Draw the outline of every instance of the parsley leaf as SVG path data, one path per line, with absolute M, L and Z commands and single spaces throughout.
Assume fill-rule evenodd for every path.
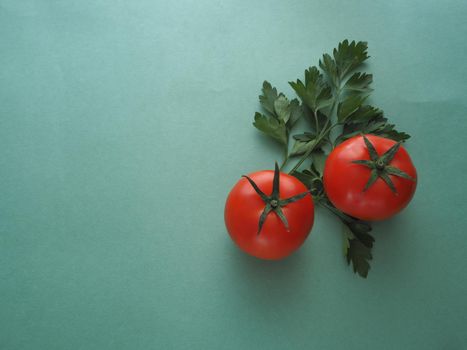
M 273 87 L 272 87 L 270 83 L 266 81 L 264 81 L 262 90 L 263 94 L 259 96 L 259 99 L 261 104 L 263 108 L 271 114 L 275 113 L 274 103 L 278 97 L 277 89 Z
M 314 139 L 307 141 L 296 140 L 294 144 L 290 153 L 290 157 L 294 157 L 299 156 L 305 154 L 308 150 L 310 148 L 314 146 Z
M 290 174 L 295 177 L 301 181 L 307 188 L 311 189 L 313 186 L 313 182 L 315 179 L 319 179 L 317 175 L 312 173 L 308 170 L 304 170 L 302 171 L 295 171 L 294 173 Z
M 357 42 L 353 41 L 349 43 L 349 40 L 345 40 L 337 45 L 339 46 L 333 50 L 333 58 L 328 54 L 324 54 L 322 58 L 319 62 L 319 65 L 323 71 L 327 74 L 335 89 L 340 89 L 340 84 L 347 75 L 349 73 L 357 68 L 365 61 L 369 58 L 367 51 L 367 42 Z
M 316 134 L 314 133 L 309 132 L 305 132 L 301 134 L 297 134 L 293 136 L 294 139 L 300 141 L 307 142 L 312 140 L 316 138 Z
M 285 96 L 281 94 L 277 98 L 274 102 L 274 110 L 275 114 L 277 117 L 277 119 L 282 120 L 286 124 L 290 117 L 289 102 Z
M 365 278 L 367 277 L 370 266 L 369 262 L 372 258 L 371 249 L 373 247 L 374 239 L 369 233 L 372 229 L 370 225 L 362 221 L 356 219 L 349 222 L 344 222 L 344 252 L 348 264 L 352 263 L 354 272 Z
M 372 134 L 392 139 L 396 141 L 404 141 L 411 137 L 410 135 L 404 132 L 400 132 L 395 129 L 395 125 L 388 123 L 387 118 L 383 117 L 383 113 L 381 110 L 371 107 L 361 111 L 356 117 L 356 118 L 345 124 L 341 136 L 335 141 L 338 143 L 362 133 L 367 134 Z
M 256 112 L 255 114 L 254 121 L 253 125 L 258 129 L 267 135 L 273 138 L 282 144 L 286 146 L 287 144 L 287 130 L 284 122 L 280 121 L 275 118 L 271 116 L 267 116 L 263 114 Z
M 331 89 L 324 79 L 323 75 L 319 71 L 317 67 L 313 66 L 306 70 L 305 71 L 305 83 L 298 79 L 296 82 L 288 82 L 295 91 L 305 105 L 314 113 L 324 109 L 332 104 L 332 98 Z
M 324 141 L 322 140 L 316 144 L 317 135 L 313 133 L 306 132 L 302 134 L 294 135 L 295 142 L 292 148 L 290 155 L 292 157 L 302 155 L 307 152 L 311 148 L 315 148 L 319 150 Z
M 363 62 L 369 58 L 367 51 L 367 42 L 357 42 L 353 41 L 349 43 L 348 39 L 343 41 L 344 42 L 339 43 L 337 49 L 333 49 L 333 54 L 337 69 L 340 79 L 344 78 L 347 73 L 355 69 L 360 66 Z
M 337 89 L 340 83 L 341 78 L 338 72 L 337 64 L 336 63 L 332 57 L 328 54 L 323 54 L 322 60 L 319 61 L 319 65 L 321 69 L 325 72 L 329 79 L 331 81 L 334 88 Z
M 312 164 L 313 168 L 320 174 L 321 178 L 323 176 L 325 163 L 327 156 L 322 150 L 317 150 L 311 154 L 312 160 Z
M 304 113 L 303 107 L 297 99 L 288 100 L 286 96 L 282 93 L 278 93 L 277 89 L 268 82 L 264 80 L 262 90 L 262 95 L 259 96 L 259 100 L 261 105 L 264 110 L 265 114 L 257 112 L 255 113 L 253 125 L 265 134 L 279 142 L 284 147 L 284 160 L 280 168 L 284 166 L 288 159 L 288 142 L 290 130 L 299 119 L 303 117 Z
M 365 93 L 369 93 L 374 90 L 373 89 L 369 87 L 373 80 L 373 78 L 372 74 L 368 74 L 364 73 L 356 72 L 347 80 L 344 86 L 344 89 L 349 90 L 355 92 Z
M 354 272 L 359 274 L 361 277 L 366 278 L 370 269 L 370 265 L 369 262 L 372 258 L 371 249 L 366 246 L 356 239 L 347 239 L 344 241 L 346 253 L 346 258 L 349 265 L 351 261 L 352 263 Z
M 338 104 L 337 113 L 337 119 L 339 123 L 341 123 L 345 122 L 347 118 L 357 111 L 360 108 L 366 97 L 359 95 L 350 95 L 343 101 Z
M 379 109 L 369 105 L 361 105 L 355 112 L 351 114 L 349 118 L 346 119 L 346 123 L 356 123 L 367 122 L 373 120 L 375 120 L 383 116 L 383 111 Z
M 267 115 L 287 125 L 289 130 L 303 115 L 303 109 L 298 100 L 296 99 L 289 101 L 283 93 L 278 93 L 276 88 L 272 86 L 268 81 L 264 81 L 262 91 L 262 95 L 259 96 L 260 103 Z
M 303 117 L 304 113 L 303 107 L 298 100 L 299 99 L 292 99 L 289 104 L 290 118 L 288 121 L 289 128 L 292 128 L 299 119 Z
M 290 174 L 300 180 L 310 191 L 314 197 L 318 197 L 322 196 L 324 189 L 322 179 L 315 169 L 313 165 L 311 165 L 310 168 L 302 171 L 296 171 Z

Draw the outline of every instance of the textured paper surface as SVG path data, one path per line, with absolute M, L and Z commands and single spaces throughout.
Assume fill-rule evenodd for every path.
M 0 151 L 0 349 L 340 349 L 467 349 L 466 204 L 465 176 L 467 46 L 466 1 L 128 1 L 0 1 Z M 352 274 L 342 259 L 340 225 L 327 213 L 319 209 L 311 236 L 299 252 L 283 262 L 261 262 L 240 253 L 229 240 L 222 221 L 225 196 L 241 174 L 260 169 L 270 169 L 282 153 L 250 126 L 264 78 L 291 96 L 287 82 L 303 75 L 303 70 L 345 38 L 368 41 L 371 58 L 368 67 L 375 77 L 373 101 L 401 128 L 413 135 L 407 147 L 419 172 L 419 184 L 415 198 L 407 210 L 393 220 L 375 225 L 376 244 L 370 277 L 365 281 Z

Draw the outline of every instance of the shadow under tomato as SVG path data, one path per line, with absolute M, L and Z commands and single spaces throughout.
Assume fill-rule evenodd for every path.
M 298 250 L 288 257 L 279 261 L 262 260 L 251 256 L 238 249 L 233 242 L 229 242 L 226 246 L 226 254 L 231 255 L 229 270 L 230 276 L 234 281 L 235 289 L 233 292 L 233 297 L 240 299 L 236 302 L 242 307 L 247 307 L 258 312 L 263 317 L 271 313 L 277 312 L 277 307 L 284 308 L 302 302 L 307 302 L 302 299 L 311 299 L 310 282 L 310 271 L 309 267 L 312 262 L 311 255 L 306 250 L 306 245 Z
M 420 246 L 421 242 L 417 242 L 419 237 L 416 233 L 421 229 L 418 227 L 419 223 L 410 214 L 402 213 L 386 221 L 373 224 L 374 235 L 376 240 L 375 255 L 378 260 L 379 269 L 383 272 L 381 278 L 390 279 L 391 281 L 395 279 L 401 280 L 407 271 L 407 261 L 412 261 L 412 266 L 418 261 L 412 260 L 412 256 L 417 255 L 417 251 Z

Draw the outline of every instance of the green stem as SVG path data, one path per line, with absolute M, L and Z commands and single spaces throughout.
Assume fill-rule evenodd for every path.
M 289 160 L 288 147 L 286 147 L 288 146 L 284 147 L 284 159 L 279 169 L 281 172 L 283 168 L 284 168 L 288 161 Z
M 338 126 L 342 125 L 342 123 L 335 123 L 337 124 L 333 124 L 329 129 L 329 131 L 330 131 L 334 128 Z
M 351 218 L 347 215 L 344 213 L 343 213 L 333 206 L 327 203 L 326 200 L 327 199 L 319 198 L 321 199 L 316 202 L 319 204 L 324 208 L 328 209 L 329 211 L 335 215 L 344 222 L 348 224 L 351 220 Z
M 334 113 L 334 110 L 339 100 L 339 97 L 342 89 L 341 84 L 341 78 L 337 83 L 334 100 L 329 113 L 331 115 L 327 119 L 324 125 L 320 134 L 318 135 L 313 144 L 292 169 L 288 174 L 291 174 L 298 169 L 314 150 L 316 146 L 320 143 L 324 136 L 328 134 L 332 129 L 341 123 L 332 124 L 334 125 L 329 126 L 332 117 Z M 313 112 L 315 119 L 316 125 L 319 126 L 318 123 L 317 114 L 314 110 Z
M 328 130 L 324 129 L 323 130 L 318 137 L 314 140 L 313 144 L 301 158 L 299 161 L 293 168 L 289 173 L 290 174 L 291 174 L 299 168 L 302 164 L 309 156 L 315 148 L 321 141 L 326 134 Z M 330 130 L 332 127 L 329 128 L 329 129 Z
M 289 173 L 290 174 L 297 170 L 313 151 L 318 144 L 320 143 L 324 136 L 330 132 L 333 128 L 340 125 L 340 123 L 336 123 L 327 128 L 327 129 L 323 128 L 323 130 L 320 134 L 315 140 L 313 144 L 301 158 L 299 161 L 293 168 Z M 329 118 L 328 121 L 326 122 L 329 122 Z
M 313 111 L 313 116 L 314 116 L 316 132 L 319 130 L 319 124 L 318 117 L 316 111 Z

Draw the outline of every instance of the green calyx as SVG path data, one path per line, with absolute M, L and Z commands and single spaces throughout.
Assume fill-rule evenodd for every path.
M 309 191 L 284 199 L 280 199 L 280 173 L 278 165 L 276 161 L 273 182 L 273 187 L 271 195 L 267 195 L 263 192 L 261 190 L 252 179 L 245 175 L 241 176 L 246 178 L 249 182 L 255 191 L 261 198 L 265 203 L 265 207 L 260 217 L 258 226 L 258 230 L 257 234 L 259 235 L 266 219 L 268 215 L 271 211 L 274 211 L 280 219 L 284 225 L 287 231 L 289 231 L 289 225 L 287 219 L 284 214 L 281 208 L 289 204 L 297 201 L 305 197 L 309 192 Z
M 364 191 L 368 190 L 376 181 L 380 177 L 389 187 L 393 193 L 397 195 L 397 191 L 389 175 L 401 177 L 412 181 L 416 180 L 403 171 L 390 165 L 390 164 L 400 147 L 401 142 L 398 142 L 387 151 L 383 155 L 379 156 L 375 148 L 365 135 L 362 135 L 370 156 L 370 160 L 356 160 L 351 163 L 363 165 L 371 169 L 370 177 L 363 190 Z

